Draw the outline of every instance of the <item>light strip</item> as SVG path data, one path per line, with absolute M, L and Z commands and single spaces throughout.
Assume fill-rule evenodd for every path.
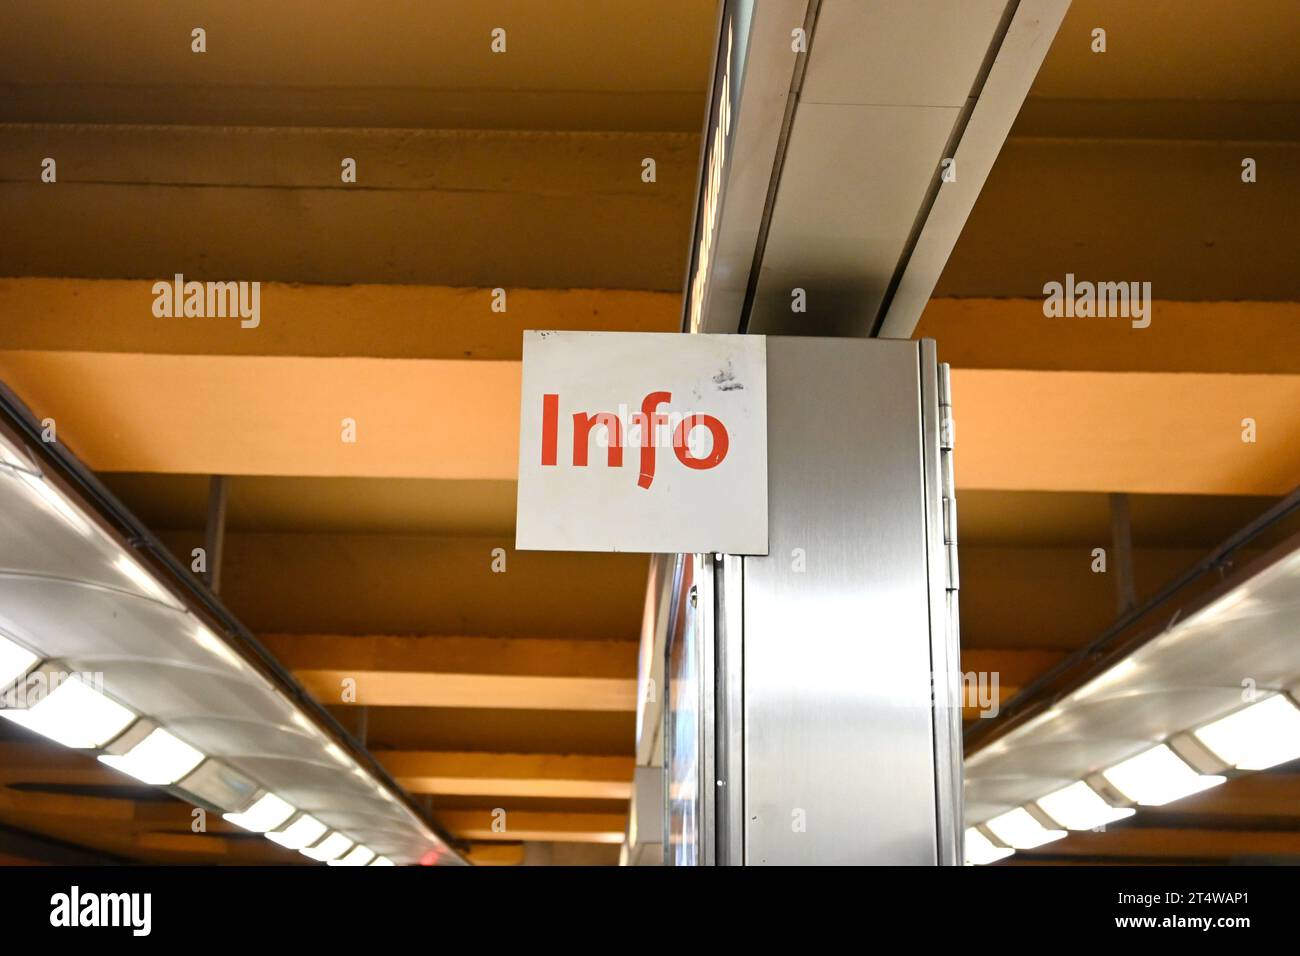
M 170 785 L 188 775 L 204 758 L 204 754 L 180 740 L 166 730 L 157 728 L 124 755 L 101 755 L 98 759 L 107 765 L 149 784 L 160 785 Z
M 1226 778 L 1219 775 L 1201 775 L 1163 743 L 1120 763 L 1103 772 L 1104 778 L 1122 794 L 1136 803 L 1146 806 L 1159 806 L 1223 783 Z
M 280 826 L 296 811 L 294 807 L 274 794 L 266 793 L 249 808 L 243 812 L 223 814 L 224 819 L 252 832 L 262 833 Z
M 1131 808 L 1121 808 L 1113 807 L 1085 782 L 1080 781 L 1038 799 L 1037 804 L 1046 814 L 1059 824 L 1071 830 L 1090 830 L 1133 815 L 1135 811 Z
M 965 856 L 965 862 L 972 865 L 986 865 L 1010 856 L 1015 852 L 1013 848 L 995 846 L 981 831 L 973 827 L 967 829 L 964 836 Z
M 130 710 L 100 693 L 75 676 L 70 676 L 34 705 L 26 709 L 0 708 L 0 716 L 71 748 L 92 749 L 100 747 L 117 736 L 137 718 Z
M 266 837 L 276 843 L 289 849 L 299 850 L 314 843 L 327 831 L 327 826 L 306 813 L 281 830 L 266 832 Z
M 1197 739 L 1226 763 L 1241 770 L 1260 770 L 1300 758 L 1300 710 L 1283 694 L 1277 694 L 1213 722 L 1193 732 Z
M 327 865 L 332 866 L 364 866 L 371 862 L 376 856 L 375 852 L 359 844 L 340 859 L 329 861 Z
M 353 845 L 353 841 L 339 832 L 335 832 L 313 846 L 301 849 L 300 852 L 312 859 L 322 862 L 332 861 L 339 857 Z
M 1066 830 L 1047 829 L 1022 806 L 988 820 L 985 825 L 1003 843 L 1013 848 L 1025 850 L 1034 848 L 1067 836 Z
M 369 866 L 395 866 L 395 864 L 388 858 L 384 856 L 378 856 Z

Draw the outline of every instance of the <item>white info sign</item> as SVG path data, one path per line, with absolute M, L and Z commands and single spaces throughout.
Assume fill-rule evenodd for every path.
M 525 331 L 524 336 L 516 548 L 530 550 L 767 554 L 768 549 L 766 340 L 763 336 L 595 332 Z

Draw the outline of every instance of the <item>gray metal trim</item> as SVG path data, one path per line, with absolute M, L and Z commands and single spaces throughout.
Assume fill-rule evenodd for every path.
M 715 726 L 717 798 L 716 803 L 716 865 L 744 865 L 744 817 L 743 638 L 743 556 L 723 555 L 720 568 L 715 563 L 717 654 L 716 711 Z
M 697 602 L 695 620 L 700 632 L 696 644 L 699 654 L 699 729 L 698 744 L 700 756 L 699 775 L 700 813 L 699 830 L 701 866 L 714 866 L 717 861 L 717 833 L 716 712 L 717 655 L 715 651 L 717 631 L 715 616 L 714 559 L 712 555 L 700 555 L 692 587 L 692 595 Z
M 952 453 L 941 448 L 946 414 L 950 415 L 946 385 L 946 367 L 938 364 L 935 340 L 922 339 L 919 350 L 927 526 L 930 560 L 931 656 L 934 693 L 933 709 L 937 843 L 937 862 L 941 865 L 960 865 L 963 859 L 962 836 L 962 764 L 960 655 L 955 584 L 956 528 L 947 529 L 945 521 L 955 519 L 955 509 L 945 505 L 955 500 L 943 480 L 948 463 L 941 460 Z
M 717 333 L 741 332 L 770 211 L 769 202 L 779 178 L 780 158 L 786 142 L 800 66 L 807 58 L 790 50 L 789 31 L 791 24 L 811 26 L 809 8 L 815 9 L 820 0 L 728 0 L 720 5 L 717 48 L 709 91 L 709 109 L 704 126 L 682 309 L 681 331 L 692 332 L 691 316 L 695 308 L 697 270 L 705 271 L 703 294 L 699 307 L 699 331 Z M 725 157 L 713 206 L 714 234 L 709 237 L 710 261 L 700 262 L 707 216 L 705 207 L 715 133 L 722 116 L 723 75 L 727 76 L 729 130 L 723 142 Z

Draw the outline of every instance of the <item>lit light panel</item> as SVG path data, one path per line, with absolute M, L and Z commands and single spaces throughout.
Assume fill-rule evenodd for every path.
M 988 820 L 985 824 L 1001 842 L 1016 849 L 1031 849 L 1062 838 L 1067 835 L 1065 830 L 1047 829 L 1022 806 Z
M 297 809 L 274 794 L 267 793 L 256 801 L 251 807 L 242 812 L 224 814 L 224 819 L 252 832 L 263 833 L 281 826 Z
M 170 785 L 188 775 L 205 757 L 202 753 L 177 738 L 165 729 L 157 728 L 124 755 L 100 755 L 99 760 L 109 766 L 128 774 L 145 783 L 159 785 Z
M 28 709 L 0 708 L 0 716 L 71 748 L 84 749 L 98 748 L 115 738 L 137 718 L 133 712 L 95 690 L 77 677 L 70 677 Z
M 1121 793 L 1136 803 L 1147 806 L 1159 806 L 1223 783 L 1226 778 L 1218 775 L 1201 775 L 1163 743 L 1103 771 L 1103 776 Z
M 1039 807 L 1055 821 L 1070 830 L 1090 830 L 1133 815 L 1135 811 L 1131 808 L 1114 808 L 1086 783 L 1080 781 L 1045 796 L 1036 801 Z
M 1212 752 L 1228 764 L 1241 770 L 1261 770 L 1300 758 L 1300 710 L 1286 695 L 1277 694 L 1211 723 L 1195 731 L 1194 736 Z

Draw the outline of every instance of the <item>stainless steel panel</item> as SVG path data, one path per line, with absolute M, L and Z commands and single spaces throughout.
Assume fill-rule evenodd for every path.
M 708 150 L 704 168 L 705 176 L 713 174 L 714 148 L 722 148 L 722 160 L 712 210 L 702 206 L 709 194 L 702 180 L 697 226 L 712 222 L 711 261 L 703 262 L 705 281 L 699 286 L 688 279 L 685 330 L 723 333 L 736 332 L 740 328 L 755 255 L 761 241 L 769 190 L 778 162 L 797 57 L 791 46 L 791 30 L 804 22 L 809 0 L 731 0 L 724 18 L 718 69 L 727 81 L 714 92 L 720 97 L 724 86 L 729 100 L 725 111 L 717 104 L 705 133 Z M 713 133 L 718 122 L 727 124 L 726 138 L 719 142 Z M 693 329 L 692 312 L 698 320 L 698 329 Z M 696 255 L 701 250 L 697 236 Z
M 867 335 L 894 273 L 959 112 L 955 107 L 852 106 L 803 102 L 795 115 L 755 294 L 748 330 L 768 334 Z M 807 312 L 792 312 L 792 289 L 807 290 Z
M 972 83 L 988 53 L 989 43 L 1008 4 L 1005 0 L 821 0 L 814 51 L 805 76 L 801 98 L 805 102 L 913 106 L 962 106 L 972 91 Z
M 769 467 L 770 555 L 744 558 L 744 698 L 745 860 L 751 864 L 935 864 L 938 860 L 935 755 L 931 703 L 931 536 L 922 431 L 919 345 L 915 342 L 774 338 L 768 344 L 770 462 Z

